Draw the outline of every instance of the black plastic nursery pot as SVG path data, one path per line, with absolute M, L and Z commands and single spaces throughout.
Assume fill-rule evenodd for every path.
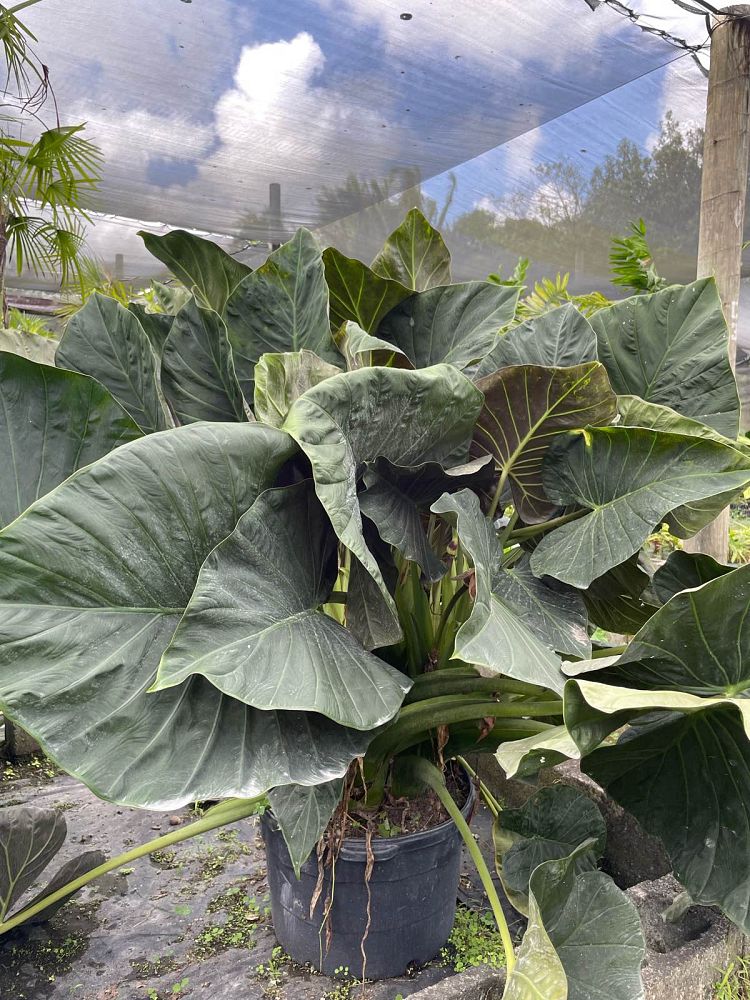
M 370 926 L 367 935 L 368 886 L 365 880 L 367 857 L 364 839 L 345 839 L 333 870 L 334 891 L 329 917 L 330 931 L 322 926 L 326 902 L 330 897 L 332 867 L 325 864 L 322 890 L 311 917 L 311 904 L 318 880 L 318 859 L 313 855 L 302 868 L 300 880 L 296 878 L 284 839 L 271 813 L 266 812 L 262 818 L 274 930 L 280 944 L 296 963 L 311 965 L 328 976 L 345 967 L 353 977 L 365 974 L 368 979 L 382 979 L 402 975 L 411 967 L 420 967 L 436 957 L 450 936 L 455 916 L 461 860 L 462 838 L 452 819 L 423 832 L 383 839 L 371 839 L 375 862 L 369 882 Z M 469 792 L 461 813 L 468 819 L 476 800 L 475 790 L 467 777 Z

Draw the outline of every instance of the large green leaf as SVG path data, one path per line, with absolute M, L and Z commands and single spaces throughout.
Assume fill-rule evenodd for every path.
M 569 683 L 566 689 L 566 721 L 584 752 L 629 721 L 633 727 L 617 745 L 598 749 L 584 758 L 583 767 L 651 832 L 663 841 L 677 874 L 696 902 L 719 905 L 729 917 L 746 930 L 750 929 L 750 699 L 746 696 L 750 688 L 750 566 L 745 566 L 692 590 L 677 594 L 648 621 L 616 664 Z
M 517 740 L 506 742 L 499 746 L 495 756 L 508 778 L 516 777 L 523 778 L 535 775 L 542 768 L 552 767 L 568 759 L 580 759 L 580 752 L 578 746 L 564 725 L 546 730 L 540 734 Z
M 179 422 L 184 424 L 199 421 L 246 421 L 243 396 L 236 376 L 225 324 L 216 311 L 199 305 L 192 297 L 174 318 L 162 352 L 161 377 L 164 394 Z
M 377 563 L 364 540 L 356 483 L 362 464 L 382 457 L 399 466 L 416 466 L 430 461 L 452 466 L 465 460 L 471 431 L 481 405 L 481 394 L 458 370 L 443 364 L 423 371 L 405 371 L 378 367 L 343 373 L 319 383 L 293 403 L 283 427 L 298 443 L 310 461 L 318 495 L 341 542 L 347 546 L 378 583 L 388 606 L 393 607 Z
M 411 293 L 409 288 L 392 279 L 381 277 L 360 261 L 347 257 L 331 246 L 323 252 L 326 282 L 329 288 L 331 324 L 335 330 L 348 321 L 356 322 L 366 333 L 375 333 L 382 318 Z
M 296 448 L 283 432 L 255 424 L 201 423 L 144 438 L 124 446 L 78 473 L 40 500 L 0 534 L 0 709 L 38 739 L 60 765 L 90 786 L 101 797 L 134 805 L 166 809 L 197 800 L 252 796 L 278 784 L 316 784 L 343 775 L 352 759 L 366 750 L 370 735 L 345 729 L 314 713 L 259 711 L 223 695 L 202 677 L 193 678 L 179 688 L 148 694 L 160 660 L 189 601 L 204 559 L 228 534 Z
M 69 321 L 56 353 L 56 366 L 91 375 L 103 384 L 121 404 L 144 432 L 149 433 L 167 428 L 172 422 L 165 405 L 159 385 L 159 363 L 149 340 L 135 315 L 112 298 L 95 292 Z
M 583 593 L 583 598 L 591 620 L 596 626 L 610 632 L 631 635 L 638 631 L 658 608 L 646 590 L 650 578 L 640 564 L 639 555 L 636 554 L 595 579 Z
M 404 352 L 387 341 L 367 333 L 355 322 L 347 320 L 336 334 L 335 340 L 339 349 L 345 358 L 348 370 L 377 365 L 409 369 L 414 368 Z
M 150 312 L 142 304 L 135 302 L 128 303 L 128 309 L 135 315 L 149 340 L 157 358 L 161 358 L 163 349 L 174 319 L 174 315 L 168 313 Z
M 0 351 L 18 355 L 28 360 L 53 366 L 58 341 L 50 337 L 46 337 L 36 334 L 32 334 L 16 329 L 0 329 Z
M 436 286 L 449 284 L 451 280 L 451 257 L 442 237 L 418 209 L 412 208 L 405 219 L 390 235 L 371 266 L 373 271 L 383 277 L 392 279 L 415 291 L 421 291 Z
M 341 798 L 343 787 L 342 778 L 318 785 L 310 786 L 289 785 L 270 790 L 268 797 L 276 820 L 284 837 L 296 875 L 300 877 L 302 866 L 323 834 Z
M 382 457 L 367 467 L 363 477 L 367 489 L 358 495 L 361 511 L 375 524 L 382 539 L 397 549 L 407 558 L 420 566 L 427 579 L 434 582 L 445 574 L 446 567 L 430 547 L 422 520 L 423 516 L 444 492 L 450 493 L 469 487 L 477 491 L 491 484 L 493 473 L 491 463 L 486 459 L 479 459 L 469 464 L 445 470 L 439 463 L 426 463 L 415 468 L 406 468 L 395 465 Z
M 553 785 L 540 789 L 518 809 L 503 809 L 497 816 L 493 825 L 493 840 L 497 870 L 508 898 L 516 908 L 526 916 L 529 911 L 529 886 L 532 874 L 539 865 L 551 860 L 565 859 L 575 851 L 574 867 L 577 872 L 593 869 L 604 852 L 606 841 L 606 824 L 599 809 L 590 797 L 580 790 L 564 785 Z M 583 844 L 588 845 L 584 851 L 576 850 Z
M 721 564 L 709 555 L 676 550 L 669 554 L 668 558 L 655 572 L 652 581 L 652 590 L 661 603 L 665 603 L 681 591 L 698 587 L 709 581 L 723 576 L 732 571 L 734 567 Z
M 103 386 L 93 379 L 77 373 L 64 371 L 10 354 L 0 353 L 0 467 L 3 471 L 0 480 L 0 526 L 8 524 L 39 497 L 51 490 L 78 469 L 98 459 L 119 445 L 142 436 L 139 428 Z
M 514 327 L 498 339 L 491 351 L 484 357 L 477 370 L 475 378 L 483 378 L 505 367 L 521 365 L 536 365 L 548 367 L 570 367 L 597 360 L 597 346 L 595 333 L 590 323 L 570 302 L 560 307 Z
M 0 921 L 4 921 L 13 904 L 36 880 L 64 844 L 66 836 L 66 822 L 63 813 L 57 810 L 39 808 L 31 806 L 11 806 L 0 809 Z
M 750 455 L 750 450 L 743 442 L 730 440 L 700 421 L 683 416 L 667 406 L 648 402 L 632 396 L 620 396 L 617 403 L 622 426 L 635 426 L 699 437 L 720 442 L 724 445 L 734 447 L 745 456 Z M 679 537 L 689 537 L 714 519 L 737 495 L 734 489 L 697 502 L 684 505 L 670 512 L 667 521 L 672 532 Z
M 175 230 L 161 236 L 144 232 L 139 233 L 148 251 L 168 267 L 171 272 L 189 289 L 193 289 L 209 307 L 221 313 L 224 309 L 229 296 L 242 279 L 251 272 L 251 268 L 227 253 L 213 242 L 183 230 Z
M 599 357 L 607 369 L 614 389 L 621 394 L 630 394 L 672 407 L 680 413 L 706 423 L 728 437 L 736 438 L 739 427 L 739 399 L 728 353 L 728 332 L 714 279 L 702 279 L 686 286 L 673 286 L 650 295 L 637 295 L 596 312 L 590 319 L 597 336 Z
M 548 368 L 532 365 L 508 367 L 478 381 L 477 386 L 484 394 L 485 401 L 474 435 L 473 453 L 493 455 L 501 467 L 503 476 L 510 481 L 515 506 L 522 519 L 529 523 L 537 523 L 548 518 L 558 506 L 544 490 L 542 471 L 544 461 L 553 438 L 564 430 L 609 423 L 616 414 L 616 398 L 610 386 L 605 369 L 596 361 L 568 368 Z
M 462 368 L 483 357 L 495 344 L 500 330 L 512 320 L 517 303 L 518 289 L 480 281 L 446 285 L 415 293 L 398 305 L 383 318 L 377 330 L 379 336 L 402 350 L 417 369 L 444 362 Z
M 559 658 L 553 653 L 548 634 L 549 617 L 557 618 L 556 610 L 545 608 L 545 617 L 540 616 L 538 602 L 527 603 L 525 593 L 501 566 L 502 551 L 491 523 L 481 512 L 478 498 L 467 489 L 453 495 L 446 494 L 431 506 L 433 511 L 448 516 L 456 522 L 459 540 L 474 563 L 476 592 L 472 613 L 456 635 L 454 657 L 475 665 L 482 672 L 488 675 L 499 673 L 557 691 L 562 691 L 563 681 Z M 560 626 L 565 627 L 565 619 L 561 616 Z
M 160 663 L 153 691 L 174 688 L 197 674 L 207 678 L 220 692 L 262 710 L 315 711 L 341 724 L 360 730 L 372 729 L 392 719 L 411 684 L 404 675 L 362 648 L 351 633 L 318 608 L 327 601 L 338 574 L 337 539 L 309 481 L 265 492 L 240 519 L 234 531 L 213 550 L 202 567 L 187 609 Z
M 303 350 L 295 353 L 263 354 L 255 368 L 254 409 L 256 420 L 272 426 L 281 427 L 293 402 L 311 388 L 327 378 L 340 373 L 340 369 L 324 361 L 311 351 Z
M 560 437 L 550 448 L 543 472 L 545 492 L 560 504 L 579 504 L 591 510 L 588 514 L 549 533 L 540 541 L 531 558 L 532 570 L 538 575 L 546 574 L 584 589 L 595 579 L 635 554 L 656 525 L 676 506 L 730 490 L 741 492 L 750 480 L 750 459 L 732 446 L 712 440 L 629 427 L 594 428 Z
M 311 233 L 305 229 L 299 229 L 293 238 L 270 255 L 264 264 L 241 282 L 228 300 L 226 308 L 227 325 L 237 373 L 246 396 L 251 399 L 255 365 L 263 354 L 310 350 L 326 361 L 335 362 L 340 359 L 330 334 L 328 291 L 320 248 Z
M 530 919 L 516 965 L 504 992 L 503 1000 L 644 1000 L 640 969 L 645 953 L 645 944 L 638 914 L 633 904 L 608 876 L 598 871 L 576 872 L 576 852 L 569 858 L 547 861 L 536 869 L 531 878 Z

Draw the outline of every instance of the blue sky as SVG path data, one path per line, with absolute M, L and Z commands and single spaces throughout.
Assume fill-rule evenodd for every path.
M 590 165 L 614 148 L 624 134 L 645 145 L 663 112 L 675 74 L 653 71 L 675 57 L 676 51 L 657 39 L 647 37 L 606 7 L 593 14 L 582 0 L 539 0 L 515 7 L 513 18 L 498 17 L 498 5 L 482 0 L 163 0 L 48 0 L 27 15 L 69 118 L 87 120 L 90 136 L 101 145 L 106 161 L 102 208 L 116 216 L 232 234 L 264 210 L 269 182 L 280 181 L 289 225 L 318 223 L 320 189 L 343 183 L 350 172 L 364 178 L 383 178 L 396 166 L 412 166 L 435 179 L 427 189 L 440 193 L 447 169 L 462 163 L 456 209 L 464 210 L 484 197 L 500 198 L 529 174 L 531 163 L 573 154 Z M 645 6 L 664 10 L 665 0 L 632 0 Z M 591 100 L 612 90 L 610 101 Z

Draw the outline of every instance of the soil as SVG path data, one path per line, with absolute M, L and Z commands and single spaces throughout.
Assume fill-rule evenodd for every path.
M 365 839 L 368 828 L 381 839 L 426 831 L 447 821 L 450 817 L 437 795 L 431 789 L 414 797 L 395 797 L 387 789 L 384 800 L 376 812 L 365 810 L 356 796 L 356 791 L 349 800 L 344 832 L 344 838 Z M 445 775 L 447 788 L 459 808 L 463 808 L 469 794 L 468 779 L 460 769 L 450 766 Z

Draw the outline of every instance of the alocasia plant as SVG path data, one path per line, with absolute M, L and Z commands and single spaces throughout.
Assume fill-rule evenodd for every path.
M 570 304 L 520 323 L 517 287 L 486 282 L 451 283 L 449 250 L 425 219 L 412 211 L 369 268 L 317 243 L 302 229 L 254 273 L 208 242 L 182 232 L 145 241 L 192 293 L 174 316 L 159 317 L 94 295 L 68 325 L 53 368 L 0 353 L 0 450 L 9 471 L 0 487 L 0 707 L 102 798 L 151 809 L 222 798 L 235 819 L 244 801 L 267 791 L 298 869 L 322 834 L 345 787 L 365 781 L 366 803 L 375 809 L 388 790 L 432 786 L 456 816 L 438 765 L 457 754 L 495 751 L 508 772 L 528 775 L 546 763 L 573 757 L 663 842 L 693 899 L 715 903 L 750 932 L 750 794 L 748 573 L 680 553 L 651 580 L 637 559 L 645 539 L 664 520 L 684 535 L 694 532 L 750 483 L 750 451 L 737 440 L 739 406 L 718 295 L 708 279 L 615 303 L 588 320 Z M 601 827 L 583 802 L 561 805 L 553 796 L 524 815 L 497 819 L 504 877 L 531 919 L 516 965 L 508 936 L 508 997 L 588 1000 L 615 978 L 618 1000 L 638 1000 L 643 944 L 633 907 L 592 864 L 601 849 Z M 592 638 L 597 627 L 639 634 L 614 663 Z M 576 921 L 586 907 L 600 915 L 593 938 Z

